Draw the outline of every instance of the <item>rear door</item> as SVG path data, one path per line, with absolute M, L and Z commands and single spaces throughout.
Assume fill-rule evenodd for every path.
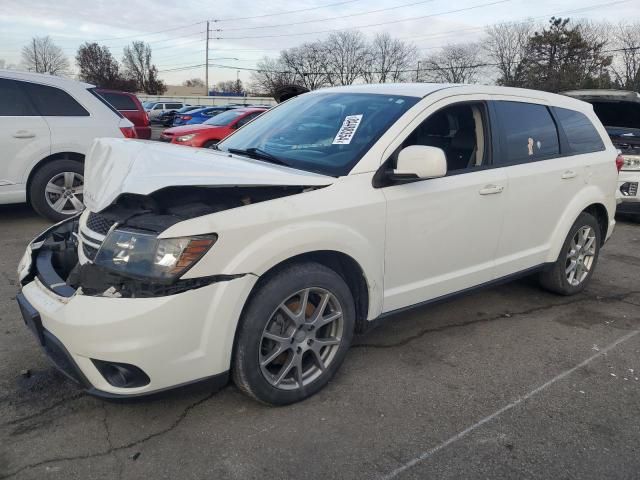
M 585 178 L 584 160 L 581 155 L 561 155 L 561 138 L 552 111 L 546 105 L 519 101 L 493 101 L 491 105 L 492 124 L 497 126 L 496 135 L 499 147 L 494 162 L 497 166 L 503 166 L 507 174 L 509 187 L 505 193 L 506 209 L 503 231 L 496 258 L 496 276 L 501 277 L 537 266 L 545 262 L 553 235 L 568 204 L 584 186 Z
M 24 185 L 30 169 L 35 163 L 50 154 L 50 131 L 46 121 L 39 115 L 19 81 L 0 78 L 0 145 L 2 149 L 2 154 L 0 158 L 0 203 L 9 203 L 15 201 L 24 201 Z

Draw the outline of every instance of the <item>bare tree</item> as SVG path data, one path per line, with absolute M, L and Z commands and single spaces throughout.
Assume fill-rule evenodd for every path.
M 156 66 L 151 61 L 152 54 L 150 46 L 144 42 L 140 41 L 134 41 L 131 45 L 124 48 L 124 53 L 122 62 L 125 69 L 125 75 L 137 82 L 138 89 L 150 95 L 157 95 L 166 92 L 166 86 L 158 77 L 158 71 Z
M 612 25 L 605 21 L 601 22 L 597 22 L 582 20 L 577 25 L 577 29 L 580 33 L 583 39 L 591 50 L 591 54 L 583 58 L 583 62 L 582 69 L 583 75 L 579 83 L 586 87 L 611 88 L 612 84 L 608 69 L 612 65 L 613 55 L 607 53 L 609 49 L 613 44 Z
M 386 32 L 381 34 L 377 34 L 367 49 L 366 61 L 362 74 L 363 78 L 366 83 L 375 83 L 398 82 L 402 81 L 407 77 L 406 72 L 412 65 L 417 55 L 417 51 L 415 46 L 394 38 Z
M 80 46 L 76 55 L 76 63 L 79 69 L 79 76 L 81 80 L 95 85 L 99 87 L 130 91 L 136 91 L 136 83 L 126 79 L 120 73 L 119 65 L 106 46 L 101 46 L 96 43 L 92 43 L 86 42 Z
M 612 69 L 615 79 L 619 86 L 627 90 L 640 91 L 640 22 L 622 23 L 614 30 L 613 37 L 614 35 L 613 43 L 617 51 L 613 61 Z
M 69 63 L 61 48 L 54 44 L 49 36 L 43 37 L 33 37 L 31 41 L 22 48 L 22 62 L 27 69 L 39 73 L 48 73 L 54 75 L 65 75 L 69 70 Z
M 301 46 L 282 51 L 280 60 L 284 67 L 295 75 L 299 84 L 310 90 L 314 90 L 326 86 L 328 82 L 325 50 L 320 42 L 306 43 Z
M 513 86 L 522 86 L 524 82 L 524 73 L 523 62 L 527 55 L 528 41 L 533 32 L 533 24 L 530 22 L 521 22 L 519 23 L 506 23 L 490 26 L 486 30 L 487 36 L 483 43 L 484 48 L 492 62 L 496 64 L 496 68 L 499 74 L 497 81 L 498 85 Z
M 286 66 L 283 64 L 281 59 L 276 59 L 265 57 L 257 63 L 257 70 L 251 73 L 251 90 L 258 93 L 265 93 L 271 96 L 275 95 L 278 89 L 284 86 L 295 84 L 299 81 L 300 77 L 293 72 L 288 70 Z
M 423 61 L 425 66 L 420 73 L 430 81 L 449 83 L 471 83 L 475 82 L 482 68 L 480 50 L 480 45 L 473 43 L 468 44 L 448 45 L 442 48 L 440 52 L 432 54 Z
M 332 33 L 323 44 L 323 57 L 326 63 L 321 67 L 325 68 L 327 76 L 327 82 L 331 85 L 349 85 L 354 83 L 363 73 L 367 64 L 367 46 L 363 34 L 358 31 L 347 31 Z
M 234 80 L 221 81 L 216 84 L 215 91 L 225 93 L 230 93 L 240 95 L 244 93 L 244 89 L 242 83 L 240 79 Z
M 188 87 L 192 87 L 205 88 L 205 81 L 199 78 L 193 78 L 191 79 L 185 80 L 182 85 Z

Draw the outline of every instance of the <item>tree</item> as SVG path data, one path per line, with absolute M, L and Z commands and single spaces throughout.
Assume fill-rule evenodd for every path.
M 455 83 L 471 83 L 475 82 L 482 68 L 479 44 L 469 43 L 468 44 L 448 45 L 442 48 L 440 52 L 435 53 L 427 57 L 423 62 L 425 66 L 420 73 L 427 79 L 434 82 Z
M 95 85 L 102 88 L 107 88 L 130 91 L 134 91 L 136 87 L 135 83 L 126 80 L 121 76 L 118 62 L 114 59 L 111 53 L 107 47 L 94 43 L 86 42 L 80 46 L 76 55 L 76 63 L 79 69 L 79 76 L 81 80 Z
M 48 35 L 44 37 L 33 37 L 31 41 L 22 48 L 22 62 L 27 69 L 39 73 L 48 73 L 52 75 L 65 75 L 68 71 L 70 66 L 68 61 L 61 48 L 54 44 Z
M 325 60 L 321 67 L 325 69 L 328 83 L 333 86 L 340 85 L 352 85 L 363 73 L 367 64 L 367 46 L 363 34 L 359 31 L 344 31 L 331 34 L 328 38 L 322 45 L 322 55 Z
M 303 86 L 309 90 L 314 90 L 326 86 L 328 82 L 326 70 L 327 70 L 325 51 L 321 42 L 315 42 L 313 43 L 307 43 L 281 52 L 280 60 L 283 66 L 294 74 L 297 80 L 298 84 Z
M 549 26 L 541 32 L 535 32 L 528 42 L 528 55 L 523 64 L 526 87 L 554 92 L 578 88 L 583 88 L 598 85 L 596 80 L 611 63 L 611 56 L 603 56 L 603 50 L 607 40 L 600 38 L 585 38 L 579 25 L 569 26 L 570 19 L 565 19 L 552 17 L 549 22 Z
M 193 78 L 187 80 L 183 82 L 183 86 L 190 87 L 206 88 L 205 87 L 205 83 L 202 79 L 198 78 Z
M 287 85 L 296 84 L 300 77 L 293 72 L 288 70 L 280 58 L 277 59 L 265 57 L 257 63 L 257 70 L 251 73 L 251 89 L 256 92 L 265 93 L 273 97 L 279 89 Z
M 217 83 L 215 89 L 217 92 L 228 93 L 239 95 L 241 95 L 245 92 L 242 84 L 242 80 L 235 80 L 221 81 Z
M 612 69 L 616 82 L 621 88 L 634 91 L 640 91 L 640 21 L 633 23 L 622 23 L 614 31 L 614 48 L 619 50 L 614 58 Z
M 524 71 L 524 61 L 527 56 L 527 51 L 529 39 L 533 32 L 533 25 L 529 22 L 522 22 L 520 23 L 505 23 L 491 26 L 486 29 L 487 36 L 483 44 L 484 48 L 487 53 L 489 58 L 496 64 L 496 68 L 499 74 L 497 81 L 498 85 L 511 86 L 522 86 L 525 80 Z
M 131 45 L 124 48 L 124 54 L 122 62 L 125 70 L 125 76 L 135 81 L 137 86 L 137 89 L 151 95 L 160 95 L 166 91 L 166 86 L 158 77 L 158 71 L 156 66 L 152 63 L 151 58 L 152 54 L 150 46 L 144 42 L 140 41 L 134 41 Z
M 415 58 L 417 58 L 417 51 L 415 47 L 400 40 L 392 38 L 387 32 L 381 34 L 377 34 L 370 45 L 368 46 L 366 60 L 362 75 L 365 82 L 370 83 L 400 82 L 407 77 L 406 71 L 410 68 Z

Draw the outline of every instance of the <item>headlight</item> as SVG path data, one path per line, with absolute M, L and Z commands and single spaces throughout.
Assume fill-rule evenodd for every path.
M 190 140 L 195 137 L 195 134 L 187 134 L 189 135 L 185 135 L 177 137 L 176 140 L 179 142 L 185 142 Z
M 622 167 L 621 170 L 631 170 L 635 171 L 640 170 L 640 156 L 635 155 L 633 156 L 625 156 L 623 155 L 624 162 Z
M 160 239 L 151 234 L 128 230 L 114 230 L 105 239 L 97 255 L 94 263 L 110 270 L 134 277 L 147 277 L 157 279 L 170 279 L 178 277 L 197 262 L 217 240 L 217 235 L 203 236 Z

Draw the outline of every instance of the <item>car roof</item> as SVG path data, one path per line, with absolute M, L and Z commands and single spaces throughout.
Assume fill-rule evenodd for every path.
M 563 92 L 561 93 L 564 95 L 583 100 L 599 100 L 622 101 L 627 101 L 636 103 L 640 103 L 640 94 L 636 92 L 632 91 L 609 89 L 585 89 L 583 90 L 575 90 Z
M 94 85 L 79 81 L 63 77 L 46 74 L 37 73 L 13 70 L 0 69 L 0 77 L 10 79 L 29 81 L 64 88 L 78 88 L 78 87 L 86 89 L 95 87 Z

